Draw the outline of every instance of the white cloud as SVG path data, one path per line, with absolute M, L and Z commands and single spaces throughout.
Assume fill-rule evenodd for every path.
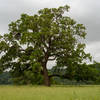
M 50 69 L 54 66 L 56 65 L 56 61 L 49 61 L 47 64 L 47 68 Z
M 93 60 L 100 62 L 100 41 L 94 41 L 96 42 L 88 43 L 86 46 L 86 47 L 85 51 L 91 54 L 93 58 Z

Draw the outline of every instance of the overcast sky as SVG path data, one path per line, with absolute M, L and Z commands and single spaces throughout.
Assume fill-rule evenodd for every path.
M 91 54 L 93 57 L 93 59 L 100 62 L 100 1 L 98 0 L 0 0 L 0 34 L 3 34 L 8 32 L 8 24 L 12 21 L 14 21 L 19 18 L 22 13 L 24 13 L 31 14 L 31 15 L 35 13 L 40 9 L 47 7 L 52 8 L 50 7 L 55 7 L 62 6 L 68 4 L 70 7 L 70 11 L 69 15 L 73 18 L 79 23 L 81 23 L 85 25 L 87 29 L 86 45 L 86 51 L 91 53 Z

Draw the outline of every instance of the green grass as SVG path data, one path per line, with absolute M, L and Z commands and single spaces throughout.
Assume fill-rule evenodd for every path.
M 100 86 L 54 86 L 50 87 L 38 86 L 0 86 L 0 100 L 100 100 Z

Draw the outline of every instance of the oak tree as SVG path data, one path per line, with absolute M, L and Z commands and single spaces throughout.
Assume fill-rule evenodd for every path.
M 39 10 L 37 14 L 32 15 L 24 14 L 21 15 L 21 18 L 14 22 L 11 22 L 11 24 L 9 24 L 9 33 L 5 34 L 3 35 L 5 36 L 1 36 L 0 47 L 0 51 L 2 55 L 0 60 L 0 64 L 1 70 L 9 69 L 13 72 L 18 76 L 21 74 L 25 75 L 25 72 L 29 71 L 29 74 L 31 70 L 31 75 L 27 74 L 31 77 L 35 75 L 42 75 L 44 79 L 44 82 L 46 86 L 50 86 L 50 77 L 48 74 L 47 63 L 52 60 L 56 61 L 57 66 L 60 67 L 68 67 L 69 65 L 69 69 L 73 64 L 78 64 L 82 63 L 83 60 L 89 57 L 89 54 L 84 53 L 85 44 L 81 42 L 83 41 L 81 40 L 85 39 L 86 34 L 84 24 L 79 24 L 74 20 L 67 16 L 67 12 L 69 11 L 69 6 L 65 5 L 67 6 L 62 6 L 58 8 L 45 8 L 41 10 Z

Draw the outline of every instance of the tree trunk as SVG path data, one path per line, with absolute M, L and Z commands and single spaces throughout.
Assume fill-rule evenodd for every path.
M 44 79 L 44 83 L 46 86 L 50 86 L 51 84 L 50 83 L 50 79 L 48 75 L 48 70 L 47 72 L 46 63 L 43 67 L 43 73 Z

